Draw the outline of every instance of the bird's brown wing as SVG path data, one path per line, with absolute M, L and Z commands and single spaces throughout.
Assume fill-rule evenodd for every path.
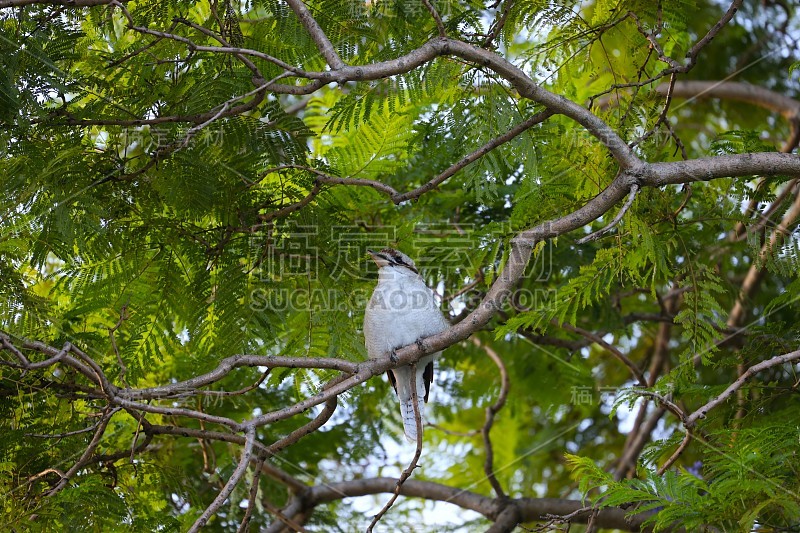
M 431 385 L 433 380 L 433 375 L 434 367 L 433 360 L 426 365 L 423 374 L 423 379 L 425 387 L 424 401 L 428 403 L 429 394 Z

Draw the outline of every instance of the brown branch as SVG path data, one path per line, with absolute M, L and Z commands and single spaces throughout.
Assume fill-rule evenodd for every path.
M 259 219 L 262 222 L 259 225 L 269 222 L 278 218 L 282 218 L 301 209 L 310 203 L 322 190 L 320 182 L 317 180 L 314 185 L 305 198 L 297 202 L 290 204 L 279 209 L 268 213 L 258 215 Z
M 47 497 L 52 496 L 63 489 L 74 475 L 91 462 L 95 450 L 99 444 L 111 419 L 118 410 L 109 409 L 104 415 L 97 426 L 93 437 L 77 462 L 68 470 L 62 474 L 59 482 L 44 494 Z
M 247 430 L 245 444 L 241 458 L 236 468 L 220 492 L 210 505 L 205 510 L 188 531 L 190 533 L 195 533 L 205 526 L 210 518 L 216 513 L 235 488 L 246 472 L 253 455 L 253 450 L 255 439 L 255 428 L 252 427 Z
M 246 394 L 248 392 L 257 388 L 266 380 L 272 370 L 268 368 L 259 378 L 259 379 L 252 384 L 235 391 L 213 390 L 205 391 L 207 390 L 200 390 L 194 391 L 195 394 L 200 395 L 224 397 L 235 396 Z
M 678 72 L 686 72 L 695 66 L 700 51 L 712 41 L 723 27 L 731 20 L 743 3 L 743 0 L 734 0 L 731 4 L 726 12 L 723 16 L 687 53 L 688 62 L 684 69 Z
M 497 515 L 494 522 L 486 531 L 486 533 L 510 533 L 514 531 L 519 523 L 522 522 L 520 510 L 514 503 L 507 503 L 501 511 Z
M 430 0 L 422 0 L 424 5 L 431 15 L 435 22 L 437 27 L 438 32 L 440 37 L 446 37 L 446 31 L 441 17 L 435 7 L 431 4 Z
M 652 136 L 659 128 L 663 124 L 668 124 L 668 119 L 667 117 L 670 106 L 672 102 L 674 85 L 677 79 L 677 75 L 674 73 L 670 76 L 670 80 L 667 86 L 667 90 L 665 95 L 665 101 L 662 110 L 653 126 L 647 130 L 644 134 L 634 141 L 631 145 L 636 146 L 644 142 Z M 668 129 L 678 144 L 680 142 L 671 126 Z
M 332 44 L 310 12 L 302 0 L 287 0 L 287 2 L 309 34 L 320 52 L 327 62 L 330 67 L 335 70 L 341 69 L 345 64 L 338 55 Z
M 211 30 L 182 17 L 177 17 L 173 19 L 175 23 L 181 23 L 190 27 L 219 42 L 223 47 L 232 48 L 226 39 L 222 36 Z M 244 54 L 234 54 L 234 56 L 242 62 L 252 72 L 255 79 L 260 80 L 264 80 L 263 76 L 257 66 Z
M 510 9 L 514 2 L 514 0 L 505 0 L 500 16 L 495 18 L 483 43 L 483 48 L 489 48 L 493 42 L 499 35 L 506 23 Z
M 669 468 L 680 456 L 686 448 L 691 440 L 692 435 L 690 431 L 687 430 L 681 443 L 672 455 L 665 462 L 657 471 L 657 475 L 662 476 Z
M 668 64 L 674 71 L 682 68 L 678 62 L 666 55 L 661 45 L 655 37 L 654 32 L 647 32 L 637 15 L 633 12 L 629 12 L 629 15 L 634 21 L 640 34 L 649 42 L 652 49 L 655 50 L 658 55 L 658 59 L 663 62 Z
M 308 486 L 288 473 L 271 463 L 267 462 L 263 463 L 261 468 L 263 473 L 269 476 L 273 479 L 285 485 L 294 494 L 304 493 L 308 488 Z
M 493 405 L 487 407 L 485 411 L 485 421 L 481 431 L 486 451 L 486 456 L 484 464 L 484 471 L 489 482 L 498 498 L 506 498 L 507 496 L 496 477 L 493 464 L 494 453 L 490 436 L 490 432 L 496 415 L 504 406 L 506 402 L 510 388 L 510 379 L 505 364 L 498 354 L 491 347 L 480 342 L 481 341 L 474 337 L 471 340 L 475 346 L 484 350 L 485 352 L 498 368 L 501 379 L 501 389 L 497 399 Z
M 789 120 L 800 118 L 800 101 L 794 99 L 772 90 L 742 82 L 720 81 L 696 81 L 680 81 L 675 83 L 672 92 L 672 96 L 678 98 L 686 98 L 690 101 L 701 98 L 714 98 L 744 102 L 764 108 L 779 113 Z M 665 83 L 657 86 L 655 90 L 660 94 L 666 96 L 669 92 L 669 84 Z
M 316 175 L 317 182 L 335 185 L 366 186 L 388 195 L 393 203 L 398 204 L 408 200 L 416 199 L 437 187 L 460 170 L 482 157 L 499 146 L 508 142 L 533 126 L 542 122 L 554 114 L 549 109 L 532 116 L 525 121 L 513 127 L 503 134 L 493 139 L 455 163 L 421 186 L 407 192 L 401 193 L 390 186 L 378 181 L 366 179 L 360 179 L 348 177 L 344 178 L 334 176 L 314 168 L 302 165 L 292 164 L 283 165 L 269 169 L 261 173 L 260 177 L 276 171 L 293 168 L 307 171 Z M 262 217 L 271 217 L 266 220 L 283 217 L 305 206 L 317 193 L 308 196 L 303 200 Z
M 738 379 L 729 386 L 724 391 L 688 416 L 684 421 L 684 425 L 688 428 L 694 427 L 698 420 L 706 418 L 708 412 L 722 404 L 756 374 L 761 371 L 772 367 L 782 365 L 788 362 L 800 360 L 800 350 L 773 357 L 747 368 Z
M 615 479 L 621 479 L 635 471 L 635 466 L 644 447 L 651 438 L 651 434 L 657 423 L 667 410 L 663 407 L 659 407 L 645 423 L 644 419 L 649 403 L 646 398 L 642 403 L 635 423 L 625 442 L 622 454 L 616 466 Z M 659 376 L 669 361 L 669 345 L 672 332 L 673 322 L 671 318 L 660 323 L 653 346 L 653 353 L 648 371 L 647 382 L 647 387 L 651 388 L 655 385 Z M 671 291 L 660 299 L 662 306 L 662 312 L 665 316 L 672 317 L 681 304 L 684 287 Z
M 532 116 L 523 122 L 510 129 L 505 133 L 493 139 L 455 163 L 439 174 L 421 186 L 413 190 L 401 194 L 396 192 L 391 195 L 391 200 L 396 204 L 412 199 L 417 199 L 423 194 L 435 188 L 457 172 L 483 156 L 499 146 L 508 142 L 533 126 L 542 122 L 554 114 L 554 111 L 546 110 Z
M 294 368 L 320 369 L 335 370 L 349 374 L 355 374 L 358 370 L 360 365 L 346 360 L 333 358 L 289 357 L 246 355 L 234 355 L 220 361 L 214 370 L 183 381 L 166 385 L 147 388 L 120 391 L 120 395 L 134 399 L 145 399 L 170 398 L 191 393 L 196 389 L 212 384 L 227 376 L 231 370 L 239 367 Z
M 311 173 L 316 176 L 315 180 L 319 183 L 371 187 L 392 197 L 398 194 L 396 190 L 390 186 L 374 180 L 353 178 L 344 178 L 333 176 L 316 168 L 295 164 L 286 164 L 268 169 L 262 172 L 259 176 L 260 179 L 271 173 L 289 169 L 294 169 L 303 170 Z
M 631 391 L 636 394 L 652 398 L 658 403 L 671 412 L 684 424 L 688 419 L 688 417 L 684 411 L 676 404 L 667 398 L 655 392 L 637 389 Z
M 409 480 L 401 487 L 400 494 L 404 496 L 421 498 L 453 504 L 461 508 L 474 511 L 493 521 L 506 507 L 497 500 L 463 489 L 425 481 Z M 384 493 L 393 493 L 396 486 L 396 480 L 392 478 L 365 478 L 311 487 L 303 497 L 302 503 L 296 499 L 283 511 L 288 515 L 287 508 L 295 512 L 311 509 L 317 506 L 345 498 Z M 507 500 L 506 505 L 511 504 L 519 510 L 519 522 L 539 521 L 545 514 L 567 515 L 586 506 L 588 502 L 553 498 L 520 498 Z M 628 531 L 638 531 L 642 524 L 653 513 L 640 513 L 628 518 L 625 510 L 614 508 L 599 509 L 597 518 L 599 525 L 603 527 Z
M 105 421 L 105 416 L 101 416 L 96 423 L 88 427 L 82 429 L 66 432 L 55 434 L 47 434 L 25 433 L 25 437 L 44 438 L 49 439 L 53 438 L 60 439 L 81 434 L 90 432 L 95 430 Z M 123 408 L 118 407 L 111 410 L 108 416 L 112 416 Z
M 634 183 L 631 187 L 628 198 L 612 221 L 605 227 L 582 238 L 577 240 L 575 244 L 584 244 L 598 239 L 612 230 L 621 220 L 625 214 L 631 207 L 639 188 L 638 184 Z
M 112 327 L 108 329 L 111 344 L 117 360 L 120 370 L 118 377 L 121 382 L 127 387 L 130 388 L 124 377 L 127 372 L 127 368 L 123 361 L 116 343 L 115 333 L 126 319 L 128 318 L 127 305 L 123 305 L 120 310 L 120 315 L 117 323 Z
M 619 480 L 626 477 L 635 470 L 634 468 L 643 449 L 650 439 L 653 430 L 666 411 L 665 407 L 659 407 L 653 413 L 644 423 L 636 426 L 630 433 L 630 438 L 626 443 L 623 452 L 618 461 L 615 471 L 615 479 Z M 645 415 L 649 404 L 648 399 L 643 399 L 640 409 L 640 414 Z
M 800 215 L 800 195 L 799 193 L 766 243 L 762 247 L 756 259 L 748 270 L 746 277 L 743 281 L 736 301 L 731 311 L 726 325 L 730 328 L 739 328 L 744 320 L 746 304 L 757 290 L 765 272 L 765 264 L 769 256 L 790 232 L 789 227 Z
M 256 461 L 250 489 L 248 496 L 248 504 L 243 518 L 237 530 L 237 533 L 247 533 L 249 529 L 249 523 L 252 517 L 253 512 L 256 506 L 256 502 L 258 495 L 260 475 L 263 467 L 264 459 L 259 457 Z
M 593 333 L 565 322 L 560 325 L 554 321 L 553 324 L 571 332 L 576 333 L 597 344 L 610 353 L 628 368 L 640 387 L 647 387 L 647 381 L 639 368 L 625 355 L 618 349 L 605 341 L 599 336 Z
M 123 4 L 117 0 L 111 0 L 110 4 L 120 9 L 127 22 L 128 28 L 138 33 L 150 35 L 183 43 L 192 52 L 207 52 L 256 57 L 277 65 L 284 70 L 301 77 L 308 77 L 303 70 L 270 55 L 265 53 L 250 49 L 236 47 L 220 46 L 211 46 L 199 45 L 190 39 L 176 34 L 155 30 L 142 26 L 137 26 L 131 14 Z

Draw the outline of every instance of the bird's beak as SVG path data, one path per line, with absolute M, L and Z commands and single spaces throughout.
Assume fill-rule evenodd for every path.
M 379 268 L 388 265 L 389 261 L 382 255 L 378 252 L 374 251 L 370 249 L 366 249 L 368 253 L 376 264 L 377 264 Z

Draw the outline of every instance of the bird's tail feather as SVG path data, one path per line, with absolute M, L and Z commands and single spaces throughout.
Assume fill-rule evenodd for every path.
M 417 427 L 413 404 L 413 399 L 410 398 L 406 400 L 400 400 L 401 415 L 403 421 L 405 437 L 409 442 L 416 443 L 417 439 Z M 421 420 L 424 425 L 424 400 L 421 395 L 418 399 L 418 404 Z

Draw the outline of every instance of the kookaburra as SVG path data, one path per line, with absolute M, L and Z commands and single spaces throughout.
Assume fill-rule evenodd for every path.
M 449 324 L 437 305 L 432 291 L 425 283 L 412 260 L 406 255 L 396 250 L 387 248 L 378 252 L 367 250 L 379 268 L 379 280 L 365 311 L 364 330 L 367 351 L 370 358 L 392 358 L 396 349 L 419 341 L 424 338 L 438 333 L 448 328 Z M 427 402 L 433 377 L 434 361 L 442 352 L 438 352 L 421 358 L 416 365 L 416 375 L 412 375 L 411 367 L 407 366 L 391 369 L 386 373 L 399 399 L 405 435 L 410 442 L 417 442 L 417 431 L 412 396 L 412 379 L 415 379 L 420 416 L 424 411 L 424 402 Z

